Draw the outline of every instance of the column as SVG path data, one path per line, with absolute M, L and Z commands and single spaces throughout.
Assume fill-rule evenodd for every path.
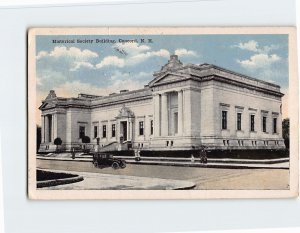
M 182 135 L 183 123 L 183 96 L 182 91 L 181 89 L 178 93 L 178 135 Z
M 131 141 L 131 122 L 129 118 L 127 121 L 128 122 L 127 125 L 128 123 L 127 130 L 127 141 Z
M 131 140 L 129 139 L 130 137 L 130 122 L 128 118 L 127 123 L 127 127 L 126 131 L 127 129 L 126 135 L 127 133 L 127 141 Z
M 191 90 L 187 89 L 186 88 L 183 92 L 183 96 L 184 114 L 184 135 L 187 136 L 191 136 L 191 129 L 192 121 L 191 123 L 192 118 L 191 99 Z
M 49 142 L 49 118 L 47 114 L 45 117 L 45 119 L 44 123 L 45 127 L 44 133 L 45 137 L 45 141 L 46 143 Z
M 164 136 L 168 136 L 168 120 L 169 116 L 168 111 L 168 95 L 167 93 L 163 93 L 162 96 L 161 105 L 162 103 L 161 110 L 161 135 Z
M 44 143 L 45 141 L 45 132 L 44 134 L 45 130 L 45 118 L 42 114 L 41 119 L 41 143 Z
M 57 118 L 56 114 L 52 114 L 52 142 L 54 142 L 54 140 L 57 136 L 56 120 Z
M 160 134 L 161 130 L 161 126 L 160 122 L 161 120 L 161 116 L 160 109 L 161 111 L 160 100 L 160 95 L 158 94 L 154 94 L 153 98 L 154 108 L 154 126 L 154 137 L 158 137 L 162 134 Z

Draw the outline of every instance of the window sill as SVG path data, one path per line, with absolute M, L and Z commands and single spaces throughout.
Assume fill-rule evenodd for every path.
M 236 132 L 244 133 L 244 130 L 236 130 Z
M 230 132 L 230 130 L 228 129 L 223 129 L 220 131 L 225 132 Z

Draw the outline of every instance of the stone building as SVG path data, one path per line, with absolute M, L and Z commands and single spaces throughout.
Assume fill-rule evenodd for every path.
M 139 148 L 144 151 L 174 151 L 191 150 L 203 145 L 212 150 L 234 150 L 281 149 L 285 148 L 282 136 L 282 117 L 281 113 L 282 105 L 281 99 L 283 95 L 280 91 L 280 86 L 250 77 L 210 64 L 195 65 L 191 64 L 182 64 L 176 55 L 172 55 L 167 64 L 162 67 L 160 71 L 154 73 L 154 79 L 142 89 L 133 91 L 123 90 L 118 94 L 113 93 L 107 96 L 79 94 L 77 98 L 58 98 L 52 89 L 40 107 L 42 115 L 42 141 L 39 152 L 49 152 L 55 150 L 54 139 L 60 137 L 66 150 L 83 145 L 81 141 L 84 136 L 89 136 L 91 140 L 90 146 L 95 147 L 98 143 L 101 150 L 114 151 L 125 151 L 134 148 Z

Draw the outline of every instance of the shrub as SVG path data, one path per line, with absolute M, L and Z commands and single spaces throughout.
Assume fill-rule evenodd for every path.
M 56 151 L 58 151 L 58 146 L 62 144 L 62 139 L 58 137 L 56 139 L 55 137 L 54 143 L 56 146 Z

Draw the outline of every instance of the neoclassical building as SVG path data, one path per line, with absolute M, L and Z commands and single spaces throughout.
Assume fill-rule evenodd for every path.
M 83 136 L 89 136 L 91 140 L 89 146 L 95 148 L 98 143 L 100 150 L 113 151 L 125 151 L 134 148 L 139 148 L 144 151 L 174 151 L 191 150 L 203 145 L 212 150 L 246 150 L 269 149 L 281 149 L 285 148 L 282 136 L 282 117 L 281 113 L 282 105 L 281 99 L 283 95 L 280 91 L 280 86 L 250 77 L 210 64 L 195 65 L 191 64 L 182 64 L 176 55 L 172 55 L 168 63 L 163 66 L 160 71 L 154 73 L 154 79 L 142 89 L 132 91 L 122 90 L 118 93 L 113 93 L 108 96 L 81 94 L 76 98 L 58 98 L 52 89 L 40 107 L 42 119 L 42 141 L 39 152 L 52 152 L 56 147 L 53 142 L 55 138 L 60 137 L 66 150 L 76 147 L 81 147 Z

